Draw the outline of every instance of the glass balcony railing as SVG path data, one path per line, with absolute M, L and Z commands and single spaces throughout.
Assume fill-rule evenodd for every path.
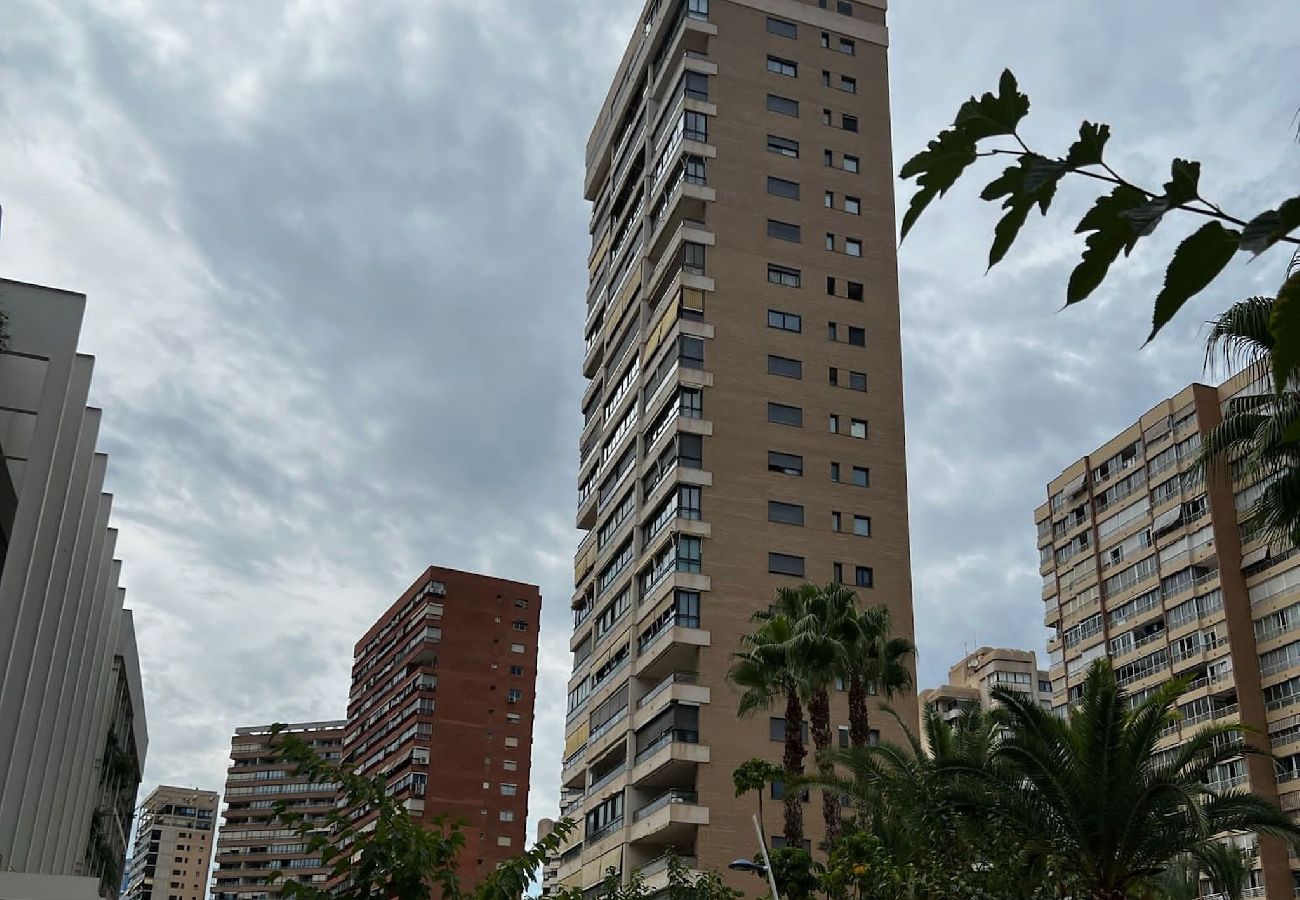
M 694 790 L 670 789 L 660 794 L 634 812 L 633 821 L 639 821 L 670 805 L 677 804 L 698 805 L 698 795 Z
M 660 694 L 672 685 L 677 683 L 688 684 L 698 684 L 698 673 L 683 671 L 675 671 L 664 678 L 637 701 L 637 709 L 643 708 L 651 702 Z
M 684 729 L 667 729 L 652 742 L 635 755 L 635 763 L 639 764 L 664 747 L 672 743 L 678 743 L 699 744 L 699 731 Z

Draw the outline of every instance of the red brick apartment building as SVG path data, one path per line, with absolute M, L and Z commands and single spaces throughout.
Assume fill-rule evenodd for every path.
M 439 815 L 464 820 L 467 842 L 459 870 L 463 888 L 471 889 L 500 863 L 525 848 L 541 598 L 538 586 L 432 566 L 385 612 L 355 646 L 343 758 L 363 774 L 383 773 L 415 817 L 428 821 Z

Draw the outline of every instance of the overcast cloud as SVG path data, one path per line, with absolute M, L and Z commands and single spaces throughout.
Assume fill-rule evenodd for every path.
M 161 782 L 221 788 L 233 726 L 343 716 L 352 643 L 427 564 L 444 564 L 540 583 L 546 600 L 531 818 L 555 812 L 571 579 L 588 207 L 581 197 L 583 145 L 641 4 L 634 0 L 0 0 L 0 275 L 87 292 L 90 299 L 82 349 L 98 356 L 92 400 L 102 407 L 124 578 L 140 634 L 151 741 L 144 789 Z M 1057 313 L 1079 244 L 1065 218 L 1085 201 L 1067 190 L 1049 221 L 1032 220 L 1013 255 L 988 277 L 982 271 L 995 212 L 970 185 L 933 207 L 901 250 L 913 556 L 922 685 L 937 683 L 962 652 L 984 643 L 1044 647 L 1032 511 L 1059 470 L 1200 374 L 1199 323 L 1234 298 L 1275 288 L 1282 261 L 1236 262 L 1214 290 L 1190 305 L 1154 346 L 1138 350 L 1176 228 L 1169 222 L 1083 308 Z M 1085 116 L 1111 122 L 1116 162 L 1133 179 L 1158 184 L 1174 154 L 1203 160 L 1206 195 L 1245 215 L 1296 192 L 1300 170 L 1294 127 L 1300 23 L 1293 0 L 1062 4 L 999 0 L 898 0 L 891 17 L 895 159 L 899 164 L 949 119 L 965 95 L 990 88 L 1009 65 L 1036 103 L 1028 133 L 1047 146 L 1064 147 Z

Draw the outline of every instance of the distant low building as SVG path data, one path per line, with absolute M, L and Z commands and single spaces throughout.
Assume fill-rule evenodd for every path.
M 959 717 L 964 710 L 973 707 L 988 709 L 997 704 L 992 695 L 993 688 L 1002 687 L 1031 695 L 1045 708 L 1051 709 L 1051 684 L 1047 672 L 1038 668 L 1036 654 L 1032 651 L 1004 648 L 981 647 L 963 658 L 949 669 L 948 682 L 942 686 L 921 691 L 919 695 L 920 708 L 934 707 L 949 721 Z
M 208 888 L 208 873 L 214 845 L 218 794 L 212 791 L 163 785 L 154 789 L 141 805 L 124 900 L 205 900 Z
M 96 449 L 102 411 L 87 406 L 94 358 L 76 352 L 87 298 L 79 294 L 0 278 L 0 311 L 5 315 L 0 344 L 0 616 L 0 898 L 116 898 L 121 887 L 128 837 L 147 746 L 143 693 L 133 620 L 120 585 L 121 562 L 114 558 L 117 530 L 108 526 L 112 496 L 103 491 L 108 458 Z

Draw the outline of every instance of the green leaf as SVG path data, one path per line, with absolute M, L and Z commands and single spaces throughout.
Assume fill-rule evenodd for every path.
M 1110 136 L 1110 126 L 1104 123 L 1096 124 L 1084 121 L 1080 127 L 1079 138 L 1069 149 L 1065 161 L 1068 167 L 1075 169 L 1090 165 L 1102 164 L 1104 148 Z
M 1147 201 L 1132 209 L 1125 211 L 1123 215 L 1129 222 L 1135 235 L 1139 237 L 1149 236 L 1154 230 L 1170 207 L 1169 201 L 1163 197 L 1158 197 Z
M 973 96 L 961 106 L 954 121 L 954 127 L 969 140 L 973 142 L 992 136 L 1013 134 L 1021 120 L 1028 114 L 1030 103 L 1029 97 L 1019 91 L 1015 75 L 1008 69 L 1001 74 L 997 96 L 988 91 L 977 101 Z
M 1063 163 L 1031 154 L 1023 154 L 1018 159 L 1018 164 L 1007 168 L 1000 177 L 989 183 L 981 194 L 981 198 L 989 202 L 1005 196 L 1002 206 L 1007 211 L 995 228 L 994 238 L 989 255 L 989 269 L 1001 261 L 1021 230 L 1029 212 L 1036 203 L 1045 215 L 1055 193 L 1059 181 L 1067 171 Z
M 904 239 L 923 211 L 935 197 L 944 195 L 976 157 L 976 148 L 974 143 L 953 129 L 948 129 L 929 142 L 926 150 L 920 152 L 905 164 L 899 173 L 901 178 L 917 177 L 918 190 L 913 196 L 903 219 L 900 236 Z
M 1105 277 L 1110 266 L 1122 250 L 1127 254 L 1142 235 L 1136 232 L 1125 214 L 1147 202 L 1146 196 L 1136 189 L 1121 185 L 1116 187 L 1109 195 L 1100 196 L 1076 228 L 1076 233 L 1094 232 L 1087 237 L 1082 260 L 1072 273 L 1067 288 L 1067 305 L 1082 301 L 1092 293 Z
M 1282 438 L 1282 443 L 1287 443 L 1300 442 L 1300 418 L 1289 425 Z
M 1275 341 L 1271 356 L 1273 365 L 1276 391 L 1280 393 L 1287 388 L 1289 382 L 1300 377 L 1300 271 L 1296 271 L 1284 283 L 1277 294 L 1270 323 L 1270 329 Z M 1288 431 L 1288 436 L 1295 428 L 1294 423 Z
M 1284 202 L 1276 209 L 1265 211 L 1247 223 L 1243 230 L 1241 249 L 1257 255 L 1272 246 L 1292 231 L 1300 227 L 1300 197 L 1293 197 Z
M 1198 192 L 1200 171 L 1200 162 L 1175 159 L 1171 165 L 1171 179 L 1165 185 L 1165 198 L 1171 207 L 1181 205 L 1195 199 L 1199 196 Z
M 1156 300 L 1149 342 L 1190 298 L 1205 288 L 1224 268 L 1238 249 L 1241 235 L 1235 230 L 1226 228 L 1216 220 L 1207 223 L 1182 242 L 1176 250 L 1167 269 L 1164 286 Z

